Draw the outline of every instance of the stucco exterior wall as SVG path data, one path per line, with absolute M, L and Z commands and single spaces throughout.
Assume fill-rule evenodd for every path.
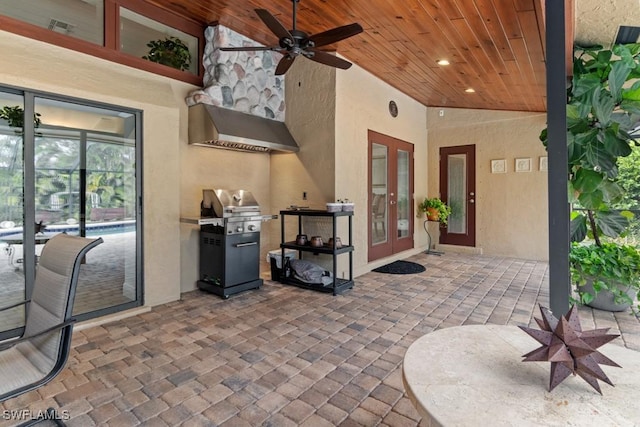
M 297 154 L 271 154 L 271 203 L 275 212 L 292 204 L 325 210 L 325 203 L 346 198 L 356 203 L 353 221 L 354 272 L 356 276 L 390 260 L 367 263 L 367 202 L 367 156 L 368 144 L 367 133 L 369 129 L 415 144 L 415 198 L 424 197 L 427 190 L 426 162 L 417 160 L 427 158 L 426 136 L 426 108 L 373 76 L 356 65 L 347 70 L 337 70 L 300 58 L 287 73 L 286 80 L 287 125 L 302 149 Z M 426 247 L 426 236 L 420 224 L 416 222 L 414 250 L 399 254 L 394 259 L 403 258 Z M 348 273 L 348 257 L 339 256 L 338 275 L 345 278 Z M 389 100 L 396 100 L 400 114 L 394 119 L 388 112 Z M 271 242 L 276 249 L 280 239 L 279 220 L 277 226 L 272 228 Z M 346 240 L 348 222 L 339 220 L 338 236 Z M 297 227 L 293 218 L 287 225 L 288 239 L 294 239 Z M 303 192 L 307 192 L 307 200 L 302 199 Z M 320 265 L 325 262 L 316 260 Z
M 439 147 L 476 144 L 476 247 L 481 249 L 483 254 L 542 260 L 548 260 L 548 231 L 547 172 L 539 170 L 539 158 L 547 153 L 537 137 L 546 125 L 546 115 L 542 113 L 528 113 L 496 111 L 437 108 L 428 108 L 428 171 L 428 196 L 439 195 Z M 515 158 L 531 158 L 532 172 L 515 172 Z M 495 159 L 506 159 L 506 173 L 491 173 L 491 162 Z M 437 235 L 433 238 L 437 243 Z
M 354 269 L 357 275 L 362 274 L 382 264 L 389 262 L 391 258 L 368 263 L 367 253 L 368 221 L 367 159 L 368 147 L 368 130 L 372 130 L 410 143 L 414 145 L 414 200 L 420 200 L 425 197 L 427 190 L 427 108 L 383 82 L 358 66 L 354 64 L 350 69 L 338 72 L 336 76 L 336 93 L 335 150 L 336 166 L 335 193 L 337 198 L 347 198 L 355 202 L 353 225 L 354 244 L 356 249 L 354 255 Z M 416 220 L 414 228 L 414 249 L 394 256 L 393 259 L 401 259 L 426 248 L 427 240 L 421 222 Z M 395 101 L 398 107 L 398 116 L 394 118 L 390 115 L 388 105 L 391 100 Z
M 180 123 L 186 123 L 186 107 L 183 99 L 193 86 L 47 44 L 0 31 L 0 50 L 2 57 L 0 64 L 0 82 L 9 85 L 70 96 L 143 110 L 143 149 L 144 209 L 145 305 L 151 306 L 178 299 L 180 295 L 180 244 L 179 214 L 180 208 L 180 144 L 186 144 L 186 135 L 181 130 Z
M 326 202 L 335 199 L 333 182 L 335 170 L 334 147 L 335 134 L 333 125 L 335 114 L 335 69 L 319 66 L 304 58 L 298 58 L 287 72 L 285 80 L 286 106 L 287 112 L 285 122 L 300 148 L 299 153 L 285 154 L 274 154 L 270 155 L 271 169 L 271 203 L 275 214 L 291 205 L 306 206 L 316 209 L 324 209 Z M 272 249 L 278 248 L 280 241 L 280 220 L 270 223 Z M 288 240 L 294 240 L 297 229 L 297 220 L 289 217 L 286 228 Z M 303 199 L 305 191 L 307 198 Z

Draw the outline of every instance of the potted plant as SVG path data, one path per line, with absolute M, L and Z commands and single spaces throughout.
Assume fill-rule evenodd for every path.
M 603 243 L 599 246 L 594 244 L 584 245 L 574 242 L 570 253 L 571 275 L 578 288 L 581 303 L 597 308 L 610 311 L 623 311 L 633 305 L 634 299 L 640 297 L 640 253 L 635 247 L 608 242 Z
M 428 220 L 433 221 L 438 221 L 441 225 L 446 226 L 448 222 L 448 218 L 452 212 L 451 208 L 439 198 L 425 198 L 418 206 L 420 212 L 424 212 Z
M 144 59 L 172 67 L 182 71 L 188 70 L 191 60 L 191 55 L 187 46 L 179 38 L 170 36 L 164 39 L 152 41 L 146 44 L 150 49 L 147 55 L 141 57 Z
M 640 266 L 640 256 L 636 247 L 619 243 L 613 240 L 625 235 L 630 224 L 631 212 L 616 210 L 614 205 L 624 196 L 624 191 L 617 181 L 618 171 L 618 159 L 629 155 L 638 143 L 632 135 L 640 119 L 640 78 L 639 44 L 615 45 L 610 51 L 598 46 L 587 48 L 576 47 L 574 52 L 573 77 L 567 92 L 568 187 L 571 204 L 579 208 L 571 214 L 571 239 L 573 243 L 570 255 L 572 281 L 577 284 L 578 302 L 591 305 L 600 303 L 597 299 L 598 294 L 603 293 L 616 304 L 624 302 L 631 306 L 633 296 L 637 296 L 640 291 L 640 282 L 637 271 Z M 545 146 L 547 142 L 546 128 L 539 136 Z M 581 243 L 588 237 L 593 240 L 590 244 Z

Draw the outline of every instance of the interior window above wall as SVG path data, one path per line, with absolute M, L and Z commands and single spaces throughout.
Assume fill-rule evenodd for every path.
M 195 74 L 198 72 L 198 38 L 148 18 L 125 8 L 120 7 L 120 50 L 125 53 Z
M 0 5 L 0 14 L 40 27 L 99 45 L 104 45 L 104 38 L 103 13 L 104 9 L 103 0 L 40 0 L 36 1 L 14 0 L 1 0 Z
M 0 30 L 7 31 L 18 35 L 65 48 L 196 85 L 202 87 L 202 58 L 204 47 L 204 32 L 206 25 L 169 12 L 142 0 L 0 0 Z M 169 44 L 169 51 L 157 50 Z

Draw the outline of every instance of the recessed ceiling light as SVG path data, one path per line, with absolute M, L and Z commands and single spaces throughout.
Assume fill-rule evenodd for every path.
M 464 92 L 469 93 L 475 93 L 475 90 L 472 88 L 468 88 L 464 90 L 466 91 Z
M 451 63 L 447 60 L 445 59 L 441 59 L 437 61 L 437 64 L 443 66 L 449 65 Z

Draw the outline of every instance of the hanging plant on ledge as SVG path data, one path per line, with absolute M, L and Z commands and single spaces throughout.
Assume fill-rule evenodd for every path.
M 161 40 L 150 41 L 147 45 L 150 49 L 147 55 L 143 56 L 142 59 L 168 66 L 183 71 L 188 71 L 191 61 L 191 55 L 187 46 L 179 38 L 171 36 Z

